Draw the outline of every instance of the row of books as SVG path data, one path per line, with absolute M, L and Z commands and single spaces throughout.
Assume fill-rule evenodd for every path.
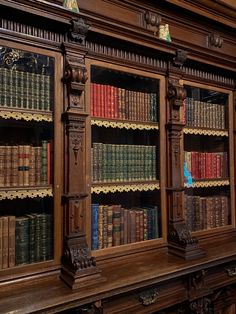
M 187 126 L 192 127 L 219 129 L 226 129 L 225 116 L 225 106 L 222 104 L 214 104 L 212 103 L 199 101 L 192 98 L 187 97 L 184 102 L 184 122 Z
M 187 225 L 191 231 L 205 230 L 214 228 L 229 225 L 229 198 L 226 196 L 216 195 L 218 196 L 209 196 L 205 197 L 185 195 L 185 217 Z
M 119 145 L 113 144 L 93 143 L 92 154 L 92 174 L 93 182 L 106 182 L 129 181 L 156 180 L 156 147 L 147 145 Z
M 50 214 L 41 213 L 41 214 L 33 213 L 22 217 L 10 216 L 0 216 L 0 269 L 10 268 L 15 266 L 48 260 L 52 259 L 52 219 Z
M 157 206 L 151 206 L 139 207 L 128 209 L 123 208 L 121 205 L 109 205 L 91 204 L 92 216 L 92 250 L 94 250 L 131 243 L 153 239 L 160 237 L 158 224 L 159 214 L 159 210 Z
M 94 83 L 91 83 L 91 112 L 94 117 L 114 118 L 124 120 L 133 120 L 140 121 L 157 122 L 157 110 L 158 106 L 157 101 L 158 101 L 156 93 L 152 93 L 135 91 L 117 87 L 110 85 L 106 85 Z
M 51 142 L 49 141 L 43 140 L 41 146 L 21 145 L 0 145 L 0 187 L 14 187 L 31 186 L 35 186 L 48 185 L 52 183 L 51 166 L 52 159 L 51 156 Z
M 221 178 L 225 178 L 229 176 L 228 169 L 228 156 L 227 152 L 201 153 L 203 152 L 189 152 L 185 151 L 184 156 L 188 171 L 190 172 L 193 179 L 198 179 Z
M 50 76 L 45 74 L 39 74 L 23 71 L 19 71 L 13 68 L 8 68 L 0 67 L 0 104 L 2 107 L 15 108 L 35 110 L 50 111 L 52 110 L 51 102 L 51 98 L 52 88 L 50 80 Z

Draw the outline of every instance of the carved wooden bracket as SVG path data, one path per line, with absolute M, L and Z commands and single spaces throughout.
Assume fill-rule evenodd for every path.
M 211 33 L 208 37 L 208 43 L 209 47 L 214 47 L 221 48 L 223 43 L 223 40 L 219 35 Z
M 176 53 L 175 57 L 174 57 L 172 62 L 175 66 L 180 68 L 181 67 L 182 67 L 187 59 L 187 52 L 184 50 L 178 49 L 176 52 Z
M 156 303 L 158 299 L 159 294 L 157 289 L 153 288 L 154 289 L 151 289 L 141 293 L 139 296 L 139 299 L 142 304 L 142 305 L 146 306 Z
M 155 36 L 156 34 L 157 36 L 159 26 L 161 22 L 161 16 L 155 13 L 148 11 L 147 10 L 144 14 L 144 19 L 146 26 L 146 28 L 153 31 Z
M 79 43 L 82 45 L 86 44 L 85 43 L 85 39 L 87 35 L 89 27 L 89 25 L 86 20 L 82 19 L 83 18 L 79 18 L 77 19 L 73 19 L 70 21 L 71 25 L 69 31 L 68 36 L 71 40 Z
M 91 254 L 86 242 L 85 235 L 77 230 L 65 237 L 64 251 L 62 258 L 62 262 L 63 266 L 61 272 L 61 278 L 67 285 L 73 289 L 77 289 L 85 285 L 89 285 L 102 280 L 101 275 L 101 271 L 97 267 L 95 258 L 91 256 Z
M 62 81 L 66 86 L 68 106 L 68 109 L 71 108 L 77 109 L 83 111 L 85 110 L 84 92 L 85 88 L 85 84 L 88 78 L 87 70 L 85 66 L 85 59 L 84 55 L 78 54 L 75 56 L 67 55 L 65 64 L 65 68 L 64 75 Z
M 173 110 L 173 112 L 170 117 L 171 121 L 173 119 L 179 121 L 179 116 L 176 111 L 178 111 L 181 105 L 182 107 L 183 103 L 183 102 L 186 97 L 186 91 L 183 85 L 183 84 L 182 80 L 174 78 L 170 78 L 168 81 L 168 84 L 167 97 L 169 101 L 171 113 Z

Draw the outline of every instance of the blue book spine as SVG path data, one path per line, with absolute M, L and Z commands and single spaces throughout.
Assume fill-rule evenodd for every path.
M 98 227 L 99 209 L 99 204 L 92 204 L 91 207 L 92 215 L 92 219 L 91 223 L 92 223 L 91 227 L 92 231 L 92 250 L 97 250 L 98 248 L 98 234 L 99 236 Z

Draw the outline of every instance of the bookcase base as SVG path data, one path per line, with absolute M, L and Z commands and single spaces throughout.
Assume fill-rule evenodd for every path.
M 197 246 L 189 247 L 181 247 L 175 244 L 169 243 L 168 251 L 169 253 L 177 256 L 182 258 L 186 260 L 192 260 L 201 258 L 206 256 L 206 252 L 204 250 Z
M 106 278 L 101 276 L 101 271 L 97 267 L 93 269 L 88 270 L 75 273 L 63 267 L 61 271 L 61 273 L 60 278 L 73 290 L 79 289 L 80 288 L 86 286 L 92 285 L 99 282 L 103 282 L 107 279 L 104 279 Z

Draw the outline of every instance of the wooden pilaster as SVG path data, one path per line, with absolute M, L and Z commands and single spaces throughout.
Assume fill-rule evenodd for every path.
M 184 191 L 183 168 L 183 130 L 184 124 L 181 117 L 181 107 L 183 106 L 183 102 L 186 96 L 186 92 L 183 85 L 181 77 L 181 68 L 187 56 L 185 52 L 178 50 L 172 63 L 169 64 L 167 87 L 168 113 L 168 121 L 166 126 L 168 134 L 167 138 L 168 142 L 168 152 L 167 156 L 169 156 L 168 166 L 168 197 L 169 219 L 168 241 L 169 243 L 169 252 L 185 259 L 192 259 L 204 256 L 204 252 L 199 248 L 197 239 L 192 236 L 185 223 L 183 215 L 184 205 Z
M 64 123 L 65 139 L 65 189 L 63 197 L 64 209 L 64 234 L 65 236 L 62 263 L 61 279 L 67 283 L 72 289 L 76 289 L 82 286 L 91 284 L 100 279 L 101 271 L 97 268 L 95 258 L 91 256 L 91 253 L 86 241 L 84 226 L 82 218 L 86 215 L 86 210 L 84 201 L 87 196 L 85 181 L 85 172 L 86 150 L 85 152 L 86 124 L 87 115 L 85 100 L 85 84 L 87 80 L 87 70 L 85 66 L 85 56 L 87 52 L 83 45 L 88 30 L 88 26 L 83 19 L 72 20 L 70 32 L 67 36 L 73 41 L 62 46 L 65 58 L 65 68 L 63 82 L 65 85 L 65 109 L 62 115 L 62 119 Z

